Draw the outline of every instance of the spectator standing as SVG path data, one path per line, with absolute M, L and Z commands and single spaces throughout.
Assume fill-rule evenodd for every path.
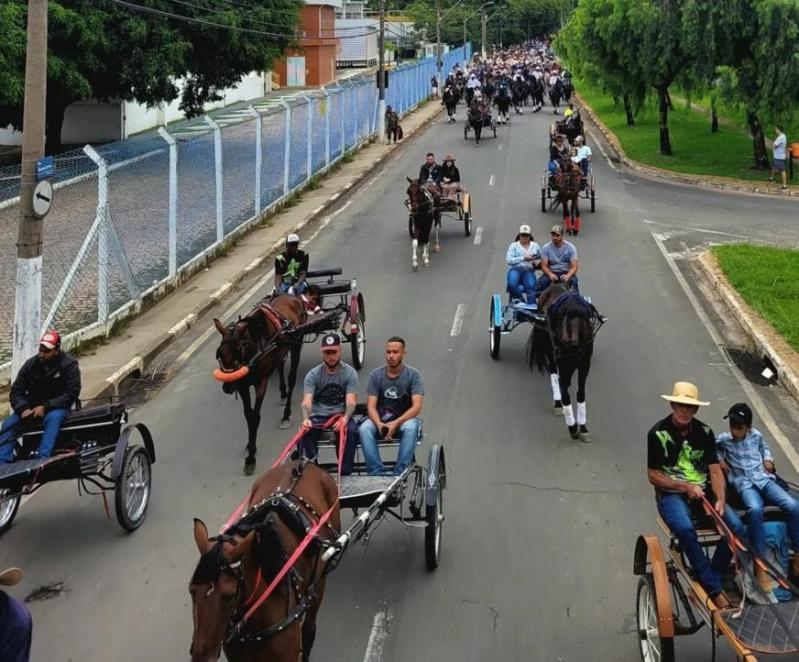
M 772 174 L 769 181 L 774 181 L 776 173 L 780 173 L 782 184 L 782 190 L 787 190 L 787 176 L 786 169 L 787 147 L 787 139 L 782 125 L 775 126 L 776 137 L 773 142 L 773 159 Z

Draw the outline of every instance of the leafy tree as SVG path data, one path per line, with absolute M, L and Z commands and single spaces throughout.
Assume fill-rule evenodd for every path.
M 294 0 L 250 0 L 246 2 L 194 0 L 190 3 L 173 0 L 134 0 L 143 7 L 196 19 L 205 23 L 180 20 L 152 13 L 136 12 L 111 2 L 101 3 L 91 0 L 50 0 L 49 5 L 47 108 L 47 143 L 50 150 L 59 145 L 61 128 L 66 107 L 76 101 L 89 99 L 138 101 L 152 106 L 174 100 L 181 94 L 175 84 L 177 77 L 187 80 L 181 96 L 181 108 L 190 117 L 201 113 L 205 103 L 221 98 L 220 91 L 236 83 L 253 70 L 267 70 L 293 40 L 298 19 L 298 6 Z M 9 124 L 21 129 L 24 84 L 25 42 L 27 7 L 25 0 L 0 0 L 0 117 L 0 127 Z M 215 23 L 226 27 L 215 27 L 206 23 Z M 253 32 L 232 29 L 242 28 Z

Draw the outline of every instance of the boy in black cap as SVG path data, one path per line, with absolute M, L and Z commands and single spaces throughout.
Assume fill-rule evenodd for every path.
M 773 455 L 761 432 L 752 427 L 753 413 L 747 403 L 739 403 L 732 406 L 724 418 L 729 420 L 730 433 L 723 433 L 717 437 L 717 450 L 722 468 L 727 475 L 728 482 L 736 489 L 746 507 L 749 538 L 753 550 L 760 558 L 765 558 L 767 551 L 763 521 L 764 505 L 777 505 L 786 515 L 790 546 L 794 553 L 791 560 L 791 569 L 799 576 L 799 502 L 777 483 Z M 766 572 L 756 569 L 757 580 L 767 592 L 771 590 L 771 582 Z

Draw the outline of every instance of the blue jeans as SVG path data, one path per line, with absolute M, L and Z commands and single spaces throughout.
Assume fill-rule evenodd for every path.
M 507 273 L 507 286 L 511 296 L 515 299 L 523 299 L 526 292 L 528 304 L 534 301 L 537 288 L 537 280 L 533 270 L 522 269 L 517 267 L 511 267 Z
M 4 662 L 28 662 L 30 658 L 30 653 L 32 634 L 32 621 L 30 613 L 22 604 L 4 592 L 0 590 L 0 659 Z
M 360 441 L 364 456 L 367 473 L 371 475 L 384 475 L 386 471 L 378 450 L 378 433 L 377 428 L 371 420 L 367 419 L 362 422 L 359 431 Z M 397 459 L 393 472 L 394 476 L 400 474 L 413 462 L 416 443 L 420 436 L 421 422 L 417 417 L 403 423 L 399 429 L 400 444 Z
M 772 504 L 778 507 L 786 514 L 788 533 L 791 547 L 795 552 L 799 552 L 799 503 L 774 481 L 770 480 L 762 488 L 752 487 L 740 491 L 740 496 L 747 510 L 747 527 L 750 542 L 755 553 L 762 558 L 766 556 L 767 548 L 764 527 L 764 503 Z
M 68 409 L 53 409 L 46 413 L 43 419 L 43 432 L 37 455 L 41 458 L 47 458 L 51 456 L 62 422 L 68 413 Z M 4 420 L 0 429 L 0 463 L 13 462 L 16 447 L 15 442 L 22 424 L 28 420 L 21 417 L 14 412 Z
M 676 493 L 661 493 L 657 499 L 658 512 L 678 541 L 698 581 L 710 596 L 717 594 L 722 590 L 721 576 L 729 565 L 732 558 L 732 554 L 727 544 L 721 541 L 716 548 L 711 562 L 709 561 L 698 541 L 692 515 L 703 515 L 699 501 L 689 503 L 684 495 Z M 744 529 L 740 518 L 730 506 L 725 505 L 724 520 L 735 535 L 741 537 Z
M 344 453 L 341 463 L 341 475 L 348 475 L 352 473 L 357 442 L 357 425 L 351 418 L 348 422 Z M 298 448 L 301 455 L 310 459 L 315 459 L 318 454 L 318 440 L 323 431 L 317 427 L 313 427 L 305 433 L 298 443 Z M 325 416 L 311 416 L 311 421 L 314 426 L 320 426 L 329 419 Z M 336 433 L 336 452 L 338 455 L 338 436 Z
M 287 293 L 292 286 L 295 294 L 300 294 L 304 293 L 307 288 L 307 282 L 304 281 L 300 283 L 283 282 L 278 288 L 279 293 Z
M 552 284 L 551 280 L 546 274 L 542 274 L 538 280 L 538 287 L 539 291 L 543 291 Z M 578 278 L 575 274 L 569 281 L 569 285 L 570 289 L 579 290 L 579 282 Z

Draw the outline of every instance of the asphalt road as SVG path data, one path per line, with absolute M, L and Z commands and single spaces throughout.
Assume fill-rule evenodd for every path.
M 645 432 L 668 409 L 660 397 L 679 379 L 695 381 L 712 404 L 700 416 L 718 430 L 728 405 L 745 397 L 743 386 L 716 346 L 652 235 L 656 233 L 690 285 L 695 280 L 680 258 L 700 245 L 744 236 L 763 241 L 798 241 L 793 204 L 775 199 L 725 195 L 654 182 L 612 170 L 596 153 L 595 168 L 599 191 L 597 214 L 584 213 L 584 230 L 575 241 L 581 257 L 581 287 L 611 320 L 599 335 L 587 394 L 592 444 L 571 442 L 562 419 L 551 415 L 548 380 L 523 366 L 526 328 L 503 340 L 501 360 L 488 357 L 487 317 L 490 293 L 504 289 L 504 254 L 520 223 L 531 222 L 536 239 L 543 242 L 560 215 L 540 213 L 538 196 L 551 114 L 518 117 L 478 148 L 463 140 L 462 125 L 436 124 L 355 197 L 309 247 L 315 267 L 339 265 L 357 278 L 366 298 L 368 346 L 363 378 L 382 361 L 382 339 L 397 333 L 408 340 L 409 362 L 422 370 L 427 390 L 425 413 L 426 442 L 444 444 L 449 474 L 442 565 L 433 574 L 424 570 L 423 533 L 389 521 L 375 531 L 367 547 L 352 547 L 331 580 L 320 616 L 315 659 L 328 662 L 487 661 L 636 661 L 632 553 L 638 533 L 656 530 L 653 496 L 645 476 Z M 151 508 L 143 528 L 129 536 L 105 519 L 99 498 L 77 498 L 72 485 L 50 485 L 28 502 L 0 546 L 0 564 L 19 564 L 27 570 L 22 592 L 64 581 L 65 592 L 30 605 L 36 623 L 33 660 L 110 662 L 187 659 L 192 614 L 186 585 L 197 560 L 190 519 L 197 515 L 215 529 L 244 495 L 251 481 L 241 475 L 245 429 L 239 403 L 224 395 L 210 376 L 216 338 L 211 338 L 135 416 L 153 429 L 158 451 Z M 444 220 L 441 252 L 428 268 L 412 274 L 404 206 L 405 174 L 415 175 L 428 149 L 440 156 L 453 150 L 474 202 L 476 235 L 465 239 L 460 223 Z M 268 394 L 260 436 L 260 466 L 264 468 L 291 434 L 276 428 L 280 410 L 274 389 Z M 784 398 L 772 389 L 751 385 L 786 435 L 796 428 Z M 679 660 L 709 660 L 709 638 L 705 632 L 677 641 Z M 316 349 L 309 345 L 302 359 L 303 373 L 317 362 Z M 365 657 L 374 626 L 380 627 L 379 644 Z M 461 333 L 451 335 L 458 306 L 463 310 Z M 779 467 L 794 474 L 776 442 Z M 720 660 L 733 659 L 723 645 Z

